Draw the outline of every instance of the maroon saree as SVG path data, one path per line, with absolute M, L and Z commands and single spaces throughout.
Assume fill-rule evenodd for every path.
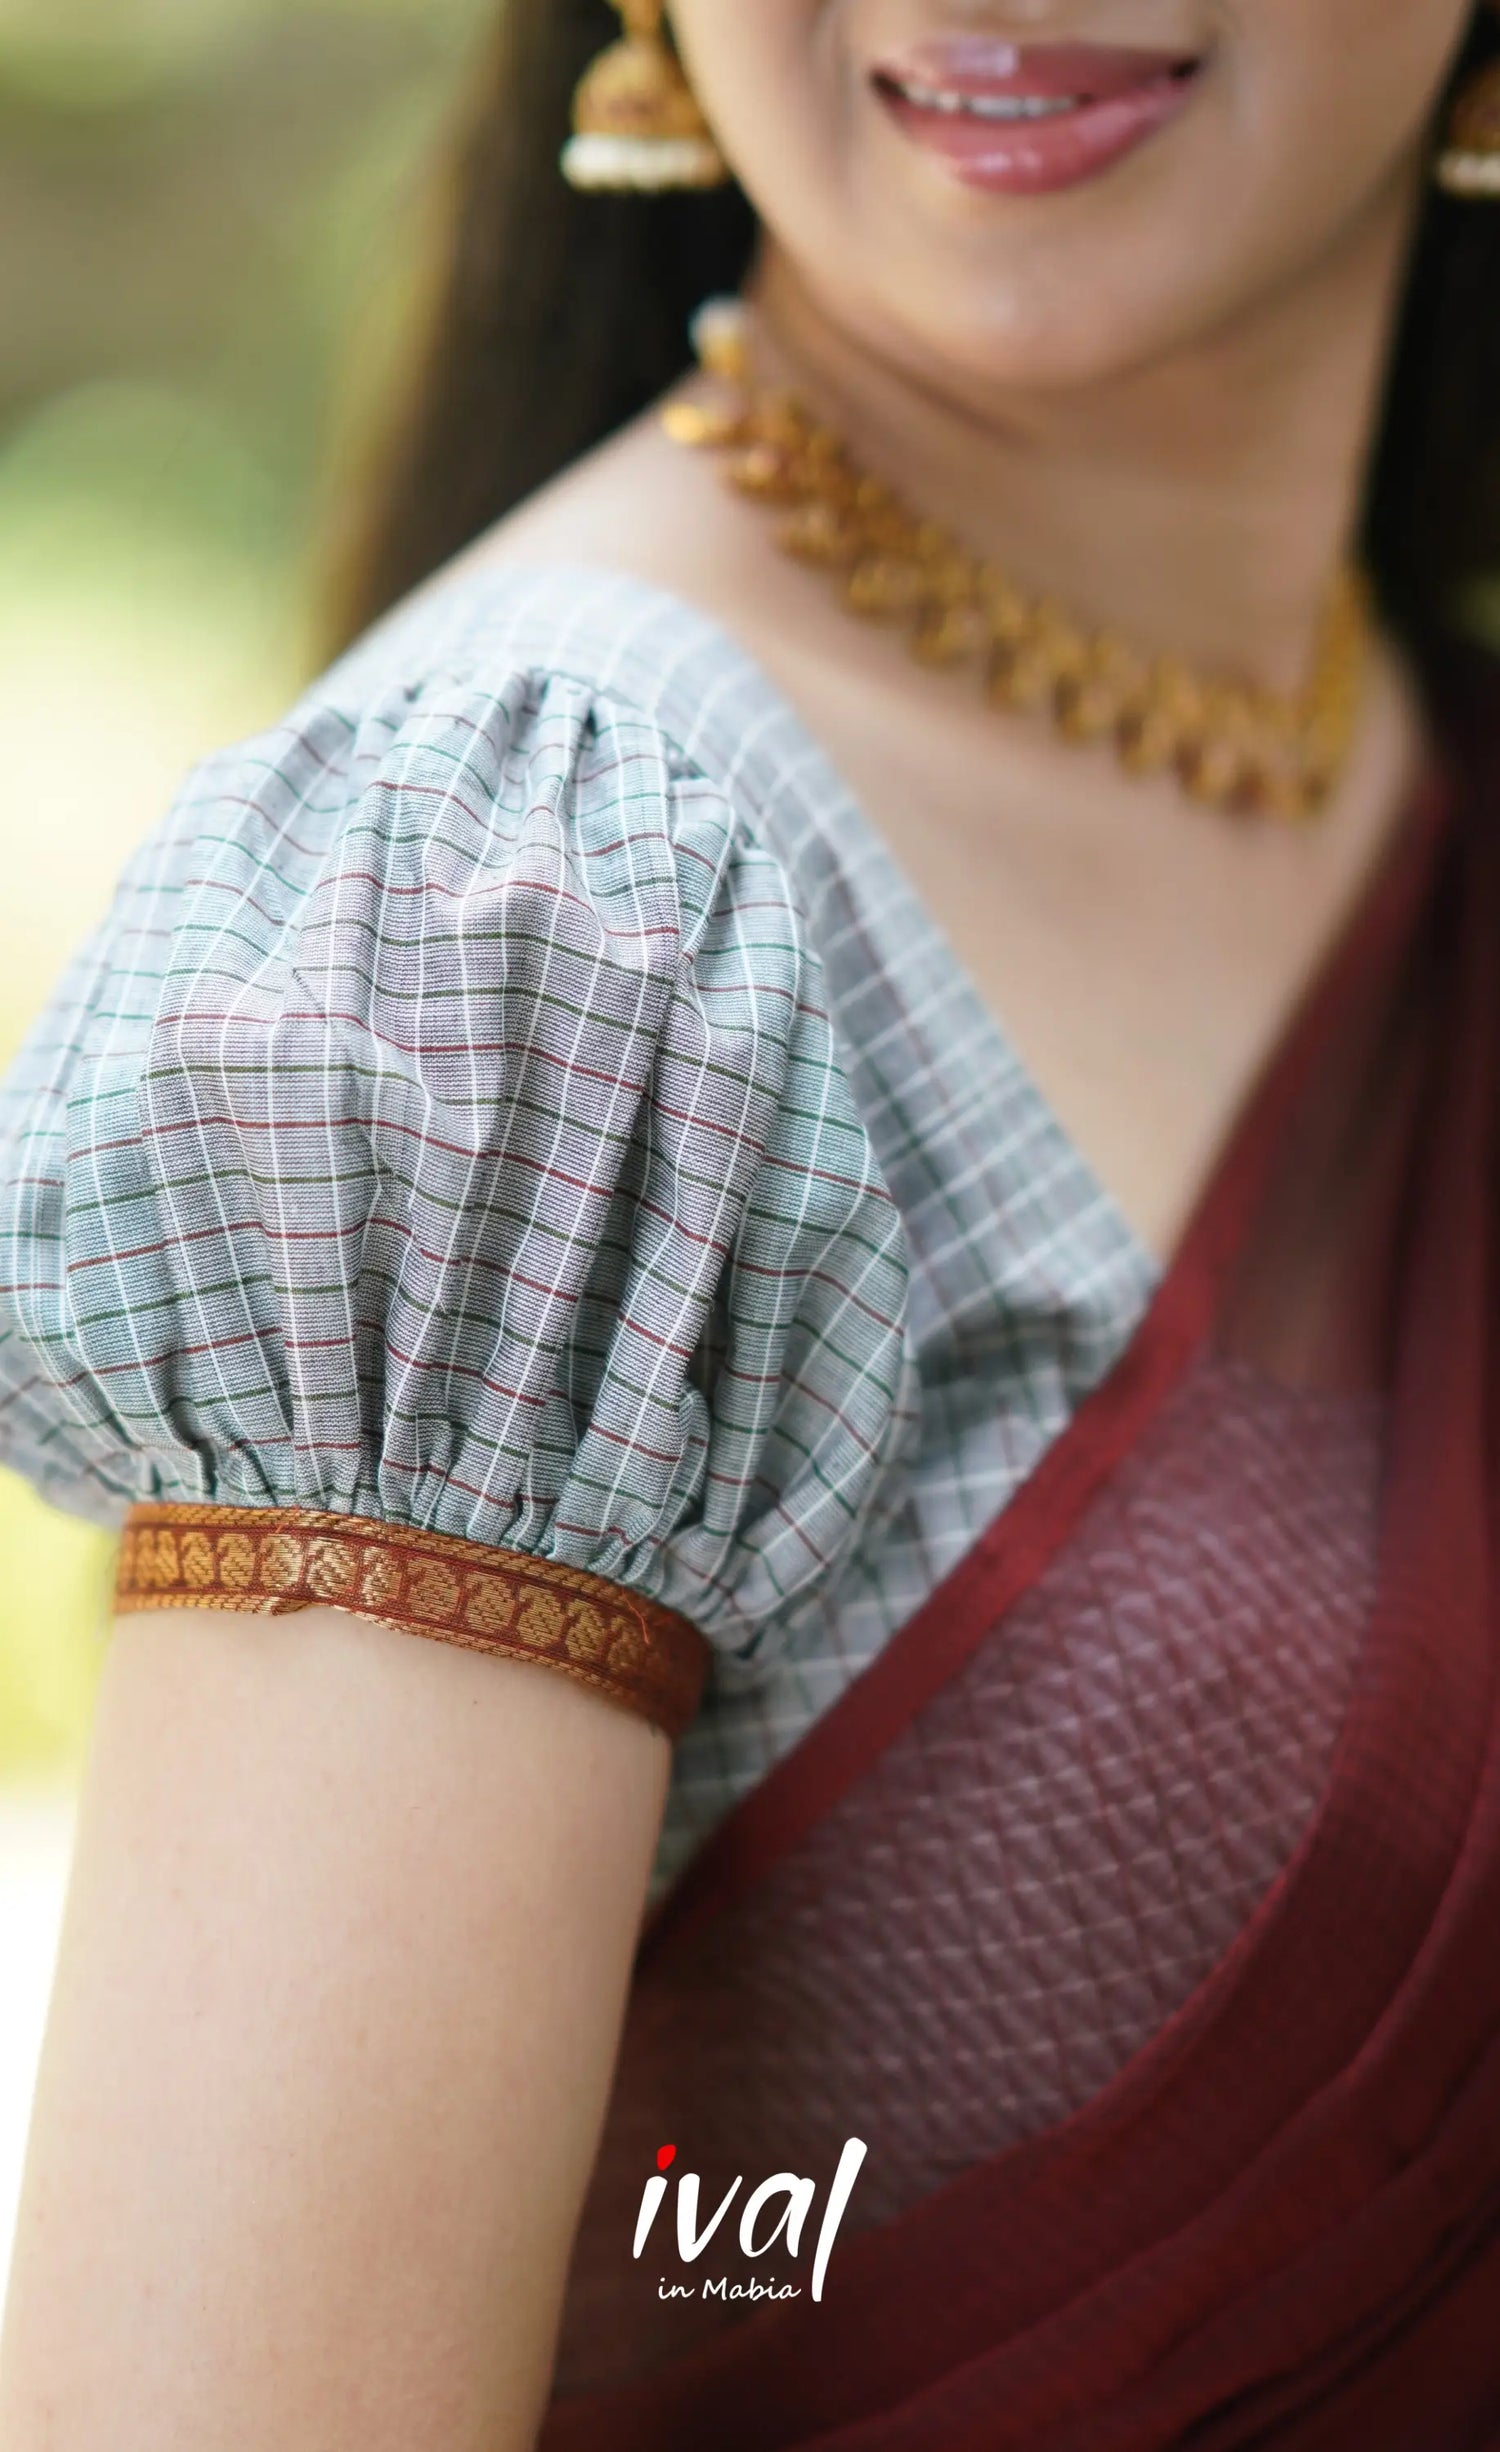
M 631 2000 L 615 2098 L 574 2264 L 548 2452 L 1248 2452 L 1477 2452 L 1500 2443 L 1500 1621 L 1495 1584 L 1496 1122 L 1500 1115 L 1500 777 L 1457 722 L 1453 771 L 1422 798 L 1254 1095 L 1133 1344 L 1003 1515 L 890 1648 L 714 1838 L 648 1931 Z M 634 2262 L 635 2213 L 659 2145 L 674 2141 L 712 2210 L 733 2180 L 789 2169 L 826 2183 L 850 2134 L 869 2146 L 819 2304 L 784 2257 L 744 2262 L 727 2221 L 700 2271 L 797 2281 L 799 2298 L 758 2308 L 658 2297 L 660 2278 L 682 2278 L 669 2228 Z

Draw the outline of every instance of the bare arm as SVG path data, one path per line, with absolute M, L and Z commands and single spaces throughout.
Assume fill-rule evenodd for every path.
M 326 1611 L 278 1621 L 196 1615 L 122 1620 L 106 1663 L 30 2148 L 0 2372 L 0 2443 L 10 2452 L 457 2452 L 517 2452 L 532 2441 L 545 2398 L 567 2256 L 597 2139 L 667 1773 L 665 1740 L 557 1674 L 370 1627 Z

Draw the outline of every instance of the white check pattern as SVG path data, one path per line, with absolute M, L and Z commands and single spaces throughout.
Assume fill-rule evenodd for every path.
M 715 779 L 779 854 L 822 959 L 825 992 L 848 1078 L 906 1230 L 921 1425 L 914 1449 L 894 1480 L 884 1521 L 815 1592 L 748 1684 L 719 1661 L 699 1718 L 680 1745 L 655 1884 L 659 1893 L 733 1804 L 748 1793 L 880 1653 L 1004 1507 L 1132 1337 L 1156 1288 L 1158 1268 L 1053 1114 L 935 923 L 787 699 L 715 624 L 633 581 L 562 571 L 531 579 L 525 622 L 542 617 L 560 659 L 581 664 L 643 708 Z
M 43 1018 L 0 1101 L 0 1453 L 70 1506 L 110 1519 L 136 1496 L 201 1497 L 378 1514 L 592 1568 L 686 1610 L 717 1646 L 706 1704 L 678 1751 L 656 1886 L 848 1687 L 999 1512 L 1131 1337 L 1155 1286 L 1155 1267 L 1046 1106 L 943 939 L 783 695 L 713 623 L 633 580 L 588 570 L 481 572 L 394 614 L 304 699 L 276 740 L 211 763 L 127 879 L 118 910 Z M 203 995 L 211 976 L 232 987 L 239 1062 L 225 1058 L 225 1001 Z M 578 832 L 552 857 L 565 785 Z M 175 896 L 171 958 L 161 948 L 168 881 Z

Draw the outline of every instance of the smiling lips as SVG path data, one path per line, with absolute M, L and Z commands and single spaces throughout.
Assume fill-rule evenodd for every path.
M 923 44 L 881 62 L 875 73 L 876 90 L 895 123 L 910 139 L 945 162 L 963 183 L 997 193 L 1040 196 L 1096 176 L 1141 144 L 1188 105 L 1200 62 L 1156 51 L 1091 45 L 1019 46 L 975 37 Z

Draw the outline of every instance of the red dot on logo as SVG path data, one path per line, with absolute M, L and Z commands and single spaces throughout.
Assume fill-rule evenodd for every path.
M 658 2170 L 664 2172 L 670 2167 L 676 2157 L 677 2149 L 674 2144 L 665 2144 L 658 2149 L 656 2160 Z

